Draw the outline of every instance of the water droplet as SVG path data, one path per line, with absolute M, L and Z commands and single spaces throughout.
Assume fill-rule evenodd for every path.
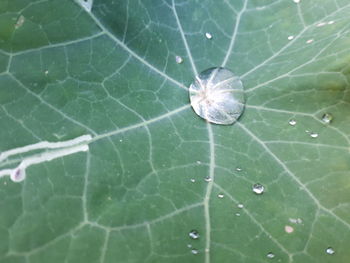
M 284 227 L 286 233 L 290 233 L 289 234 L 294 232 L 294 228 L 292 226 L 286 225 L 285 228 Z
M 181 64 L 183 62 L 183 58 L 179 56 L 177 56 L 176 55 L 175 60 L 177 64 Z
M 294 38 L 294 36 L 290 35 L 292 36 L 288 36 L 288 40 L 293 40 Z
M 325 113 L 322 117 L 322 121 L 327 124 L 331 123 L 333 119 L 333 116 L 330 114 L 329 113 Z
M 242 171 L 242 168 L 238 167 L 236 169 L 237 173 L 238 172 Z
M 326 253 L 330 255 L 331 255 L 335 254 L 335 250 L 331 247 L 329 247 L 326 249 Z
M 319 137 L 318 136 L 318 133 L 312 132 L 310 132 L 310 137 L 315 138 Z
M 238 212 L 234 215 L 239 216 L 240 216 L 240 212 L 239 214 Z
M 78 0 L 78 2 L 86 11 L 91 12 L 92 7 L 93 3 L 93 0 Z
M 224 198 L 224 194 L 218 194 L 218 198 L 222 198 L 220 199 Z
M 189 232 L 189 236 L 191 239 L 195 239 L 195 240 L 199 238 L 199 236 L 200 236 L 198 231 L 196 230 L 192 230 Z
M 325 26 L 327 24 L 325 22 L 321 22 L 319 23 L 315 26 L 320 27 Z
M 189 248 L 192 248 L 192 245 L 191 244 L 187 244 L 188 249 Z
M 192 178 L 189 180 L 193 183 L 196 181 L 194 180 L 196 179 Z
M 46 76 L 47 74 L 48 76 L 49 71 L 47 70 L 44 72 Z
M 295 126 L 297 123 L 295 119 L 291 119 L 291 121 L 290 119 L 288 123 L 292 126 Z
M 237 207 L 239 208 L 243 208 L 245 206 L 242 204 L 238 204 Z
M 26 174 L 25 169 L 20 168 L 16 168 L 11 174 L 10 177 L 13 182 L 19 182 L 23 181 L 26 177 Z
M 207 39 L 212 39 L 213 37 L 211 33 L 207 32 L 206 31 L 205 35 Z
M 191 253 L 195 255 L 199 253 L 200 252 L 196 249 L 192 249 L 191 252 Z
M 293 0 L 294 3 L 300 3 L 300 0 Z
M 271 252 L 270 252 L 266 255 L 268 256 L 266 257 L 271 259 L 275 257 L 275 255 Z
M 314 40 L 315 39 L 310 39 L 306 41 L 307 44 L 311 44 Z
M 334 21 L 330 21 L 329 20 L 328 25 L 334 24 L 336 22 Z
M 264 190 L 264 186 L 258 183 L 256 184 L 254 184 L 252 190 L 253 188 L 253 192 L 258 195 L 263 194 Z
M 219 124 L 227 125 L 232 124 L 237 121 L 237 120 L 243 112 L 245 103 L 243 86 L 241 80 L 230 71 L 224 68 L 218 67 L 220 68 L 211 68 L 204 71 L 199 74 L 189 88 L 191 105 L 196 114 L 209 122 Z
M 207 176 L 203 179 L 207 182 L 211 182 L 212 180 L 213 179 L 209 176 Z
M 22 15 L 20 15 L 15 25 L 16 30 L 17 29 L 21 27 L 25 21 L 25 17 Z
M 197 160 L 199 161 L 196 161 L 197 164 L 201 164 L 201 161 Z

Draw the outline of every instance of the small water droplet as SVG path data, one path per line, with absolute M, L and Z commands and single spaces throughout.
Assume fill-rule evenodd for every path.
M 317 138 L 319 136 L 318 133 L 312 132 L 310 132 L 310 137 L 315 138 Z
M 331 255 L 335 254 L 335 250 L 331 247 L 329 247 L 326 249 L 326 253 L 330 255 Z
M 10 178 L 13 182 L 19 182 L 23 181 L 26 177 L 26 174 L 25 169 L 19 168 L 17 168 L 11 173 Z
M 300 0 L 293 0 L 294 3 L 300 3 Z
M 47 74 L 48 76 L 49 71 L 47 70 L 44 72 L 46 76 Z
M 238 204 L 237 207 L 239 208 L 243 208 L 245 206 L 242 204 Z
M 306 41 L 307 44 L 311 44 L 314 40 L 315 39 L 310 39 Z
M 286 225 L 285 228 L 284 227 L 286 233 L 290 233 L 289 234 L 294 232 L 294 228 L 292 226 Z
M 93 0 L 78 0 L 78 2 L 86 11 L 91 12 L 92 7 L 93 3 Z
M 175 60 L 177 64 L 181 64 L 183 62 L 183 58 L 179 56 L 177 56 L 176 55 Z
M 292 119 L 287 122 L 292 126 L 295 126 L 297 123 L 295 119 Z
M 207 176 L 203 179 L 207 182 L 211 182 L 212 180 L 213 179 L 209 176 Z
M 259 183 L 255 184 L 254 183 L 252 190 L 253 188 L 253 192 L 258 195 L 263 194 L 264 190 L 264 186 Z
M 328 25 L 334 24 L 336 22 L 334 21 L 330 21 L 329 20 Z
M 325 26 L 327 24 L 325 22 L 321 22 L 319 23 L 315 26 L 320 27 Z
M 196 249 L 192 249 L 191 252 L 192 254 L 196 255 L 200 252 Z
M 290 35 L 292 36 L 288 36 L 288 40 L 293 40 L 294 38 L 294 36 Z
M 201 164 L 201 161 L 197 160 L 199 161 L 196 161 L 197 164 Z
M 333 116 L 329 113 L 325 113 L 322 117 L 322 121 L 327 124 L 331 123 L 333 119 Z
M 271 252 L 270 252 L 266 255 L 268 256 L 266 257 L 271 259 L 275 257 L 275 255 Z
M 25 17 L 22 15 L 20 15 L 15 25 L 15 29 L 17 29 L 21 27 L 25 21 Z
M 191 84 L 189 89 L 191 105 L 196 114 L 207 121 L 212 123 L 226 125 L 233 124 L 240 117 L 244 110 L 245 101 L 243 85 L 240 79 L 229 70 L 224 68 L 219 67 L 217 68 L 211 68 L 202 72 L 196 77 L 194 82 Z
M 192 248 L 192 245 L 191 244 L 187 244 L 188 249 L 189 248 Z
M 220 199 L 224 198 L 224 194 L 218 194 L 218 198 L 222 198 Z
M 236 169 L 237 173 L 238 172 L 242 171 L 242 168 L 238 167 Z
M 236 212 L 238 213 L 235 213 L 236 216 L 240 216 L 240 213 Z
M 207 32 L 206 31 L 205 35 L 207 39 L 212 39 L 213 37 L 211 33 Z
M 190 180 L 193 184 L 196 180 L 194 178 L 191 178 Z
M 191 230 L 189 233 L 189 237 L 192 239 L 199 239 L 200 236 L 198 231 L 196 230 Z

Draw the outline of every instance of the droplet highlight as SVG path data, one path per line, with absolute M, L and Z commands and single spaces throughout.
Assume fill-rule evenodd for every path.
M 335 254 L 335 250 L 331 247 L 329 247 L 326 249 L 326 253 L 330 255 L 331 255 Z
M 200 252 L 196 249 L 192 249 L 191 252 L 192 254 L 196 255 Z
M 206 38 L 210 40 L 211 39 L 213 38 L 212 34 L 208 32 L 206 32 L 205 35 Z
M 329 113 L 325 113 L 322 117 L 322 121 L 327 124 L 330 124 L 332 122 L 333 118 L 333 116 Z
M 288 121 L 289 125 L 294 126 L 297 124 L 296 120 L 294 119 L 292 119 Z
M 209 176 L 207 176 L 203 179 L 207 182 L 211 182 L 212 180 L 213 179 Z
M 209 122 L 224 125 L 234 124 L 244 111 L 245 100 L 244 95 L 243 85 L 240 79 L 229 70 L 221 67 L 217 68 L 211 68 L 202 72 L 196 77 L 194 82 L 190 86 L 189 90 L 191 105 L 196 114 Z
M 309 133 L 311 138 L 317 138 L 319 136 L 318 133 L 312 132 Z
M 198 231 L 196 230 L 191 230 L 189 233 L 189 237 L 192 239 L 197 240 L 195 239 L 199 239 L 200 236 Z
M 224 194 L 218 194 L 218 198 L 222 199 L 223 197 L 224 199 Z
M 294 36 L 290 35 L 292 36 L 288 36 L 288 40 L 293 40 L 294 38 Z
M 243 207 L 244 209 L 244 205 L 242 204 L 238 204 L 237 207 L 242 209 Z
M 275 257 L 275 255 L 271 252 L 270 252 L 266 255 L 268 256 L 266 257 L 271 259 Z
M 259 195 L 263 194 L 264 190 L 265 190 L 263 185 L 259 184 L 261 183 L 257 183 L 255 184 L 254 184 L 252 189 L 255 194 Z

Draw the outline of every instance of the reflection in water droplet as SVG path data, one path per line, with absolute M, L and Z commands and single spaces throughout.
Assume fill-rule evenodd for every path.
M 292 119 L 291 120 L 290 119 L 288 123 L 292 126 L 295 126 L 297 124 L 296 120 Z
M 292 36 L 288 36 L 288 40 L 293 40 L 294 38 L 294 36 L 290 35 Z
M 189 233 L 189 237 L 192 239 L 198 239 L 200 235 L 199 234 L 197 230 L 191 230 Z
M 238 206 L 237 204 L 238 208 L 243 208 L 245 206 L 242 204 L 238 204 Z
M 331 247 L 329 247 L 326 249 L 326 253 L 330 255 L 331 255 L 335 254 L 335 250 Z
M 253 191 L 254 193 L 259 195 L 262 194 L 263 194 L 264 190 L 264 186 L 258 183 L 256 184 L 254 184 L 253 187 Z
M 177 56 L 175 57 L 176 63 L 181 64 L 183 62 L 183 58 L 179 56 Z
M 218 194 L 218 198 L 224 198 L 224 194 Z
M 239 214 L 238 212 L 234 215 L 239 216 L 240 216 L 240 212 Z
M 211 33 L 207 32 L 206 31 L 205 35 L 207 39 L 212 39 L 212 37 L 213 37 Z
M 195 181 L 195 179 L 191 178 L 190 180 L 193 184 Z
M 238 172 L 242 171 L 242 168 L 237 167 L 236 170 Z
M 310 137 L 315 138 L 319 137 L 318 136 L 318 133 L 312 132 L 310 132 Z
M 270 251 L 267 255 L 267 257 L 271 259 L 275 257 L 275 255 L 271 252 Z
M 330 21 L 329 20 L 328 25 L 334 24 L 336 22 L 334 21 Z
M 332 114 L 328 113 L 325 113 L 322 117 L 322 121 L 327 124 L 331 123 L 333 119 L 333 118 Z
M 196 114 L 211 123 L 226 125 L 233 124 L 241 115 L 244 109 L 245 101 L 242 81 L 230 71 L 221 67 L 219 68 L 211 68 L 204 71 L 199 74 L 189 88 L 191 105 Z
M 203 179 L 207 182 L 211 182 L 212 180 L 213 179 L 209 176 L 207 176 Z
M 191 253 L 195 255 L 199 253 L 197 249 L 193 249 L 192 248 Z

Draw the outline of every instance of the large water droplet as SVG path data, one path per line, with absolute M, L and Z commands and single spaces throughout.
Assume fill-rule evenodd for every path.
M 322 121 L 327 124 L 331 123 L 333 119 L 333 118 L 332 114 L 328 113 L 325 113 L 322 117 Z
M 230 70 L 220 67 L 218 68 L 211 68 L 204 71 L 199 74 L 189 88 L 191 105 L 197 115 L 212 123 L 226 125 L 233 124 L 239 118 L 243 111 L 245 103 L 243 85 L 239 78 L 233 74 Z
M 268 256 L 266 257 L 271 259 L 275 257 L 275 255 L 271 252 L 270 252 L 266 255 Z
M 253 192 L 256 194 L 259 194 L 257 195 L 263 194 L 264 190 L 264 186 L 258 183 L 256 184 L 254 184 L 252 190 L 253 188 Z
M 199 237 L 200 236 L 198 231 L 196 230 L 191 230 L 189 233 L 189 237 L 192 239 L 198 239 Z
M 329 247 L 326 249 L 326 253 L 330 255 L 331 255 L 335 254 L 335 250 L 331 247 Z

